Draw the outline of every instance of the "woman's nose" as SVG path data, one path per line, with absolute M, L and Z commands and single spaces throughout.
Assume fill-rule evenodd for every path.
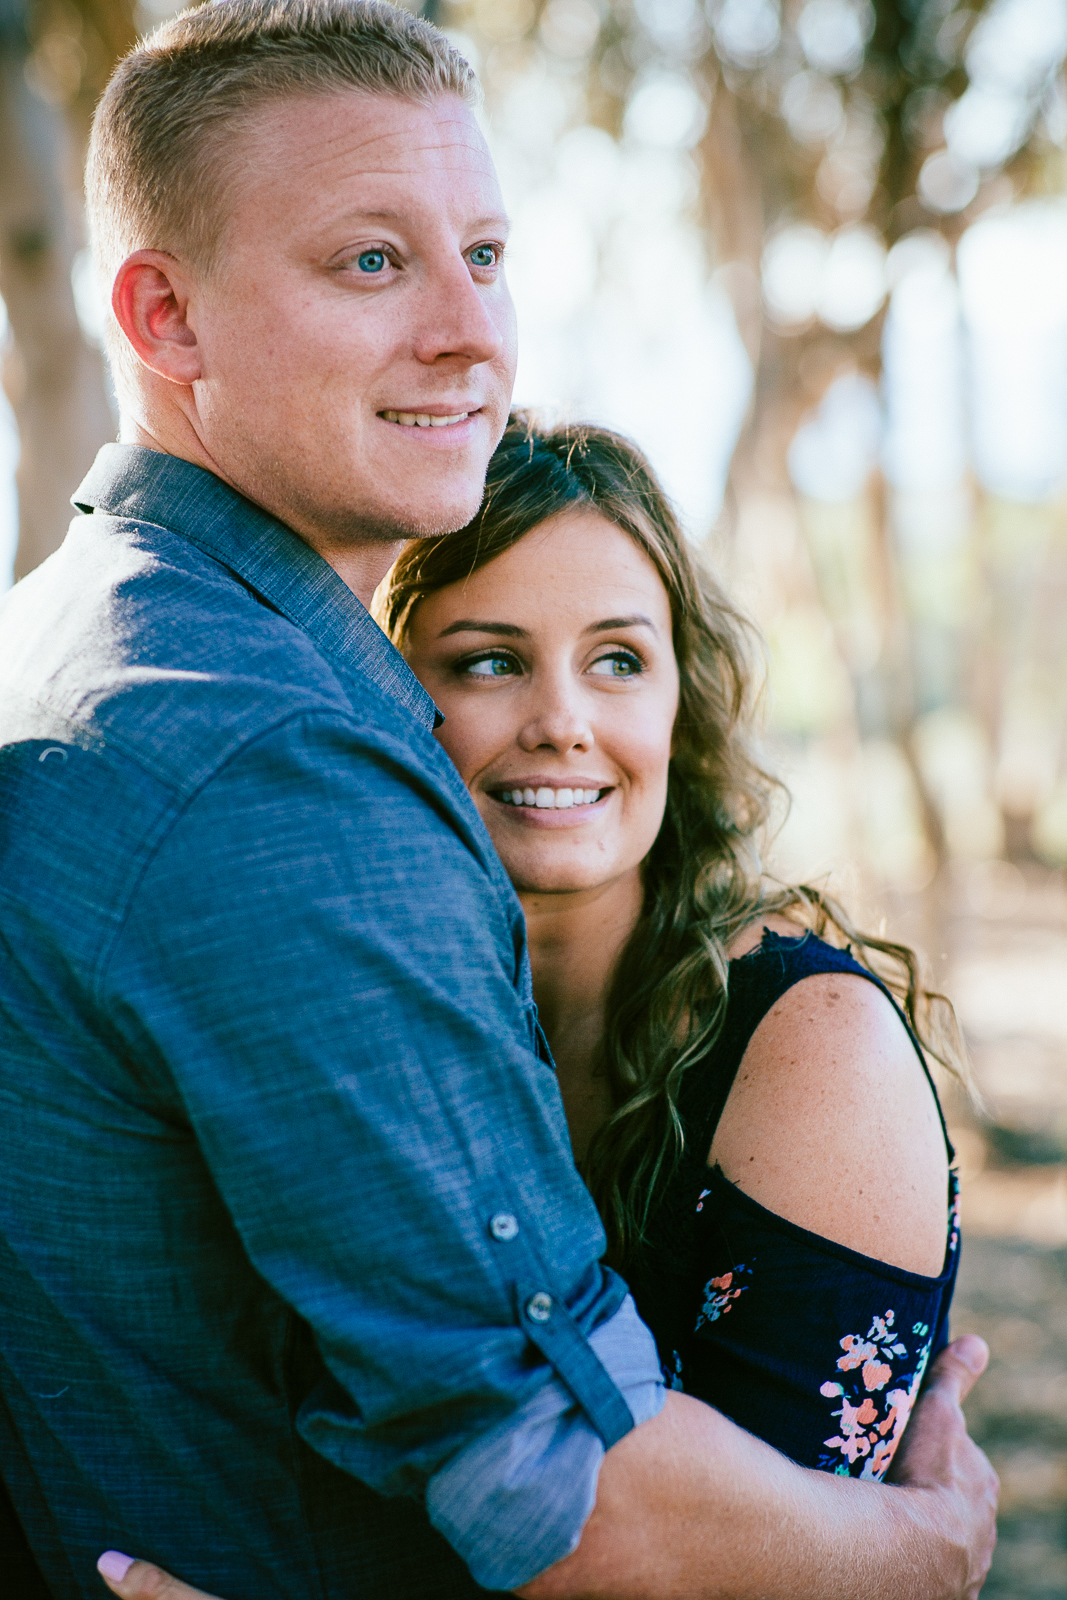
M 546 685 L 537 697 L 519 736 L 520 746 L 529 753 L 546 747 L 562 754 L 575 749 L 588 751 L 595 742 L 589 720 L 582 703 L 582 697 L 563 685 Z

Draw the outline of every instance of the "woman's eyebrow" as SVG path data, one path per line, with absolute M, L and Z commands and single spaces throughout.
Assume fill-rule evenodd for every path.
M 477 632 L 506 637 L 525 637 L 527 631 L 517 626 L 501 622 L 460 619 L 451 624 L 443 630 L 438 637 L 443 638 L 461 632 Z
M 643 614 L 632 614 L 634 615 L 611 618 L 592 624 L 583 631 L 587 633 L 609 631 L 636 626 L 644 626 L 657 633 L 656 626 L 649 617 Z
M 527 636 L 527 630 L 513 624 L 486 620 L 468 619 L 459 619 L 446 627 L 437 637 L 442 638 L 461 632 L 475 632 L 505 637 L 520 638 Z M 639 613 L 628 616 L 610 618 L 591 624 L 582 631 L 586 633 L 610 631 L 641 625 L 657 632 L 656 626 L 648 616 Z

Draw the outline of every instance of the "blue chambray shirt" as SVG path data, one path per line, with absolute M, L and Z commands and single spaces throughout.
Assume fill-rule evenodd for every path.
M 109 1545 L 156 1560 L 229 1600 L 452 1597 L 517 1586 L 573 1549 L 591 1507 L 602 1450 L 663 1403 L 655 1350 L 620 1279 L 598 1263 L 604 1241 L 597 1214 L 574 1169 L 555 1079 L 535 1021 L 520 908 L 463 784 L 432 734 L 436 711 L 409 669 L 333 570 L 288 530 L 197 466 L 135 446 L 106 446 L 74 500 L 81 510 L 62 548 L 0 606 L 0 1208 L 0 1461 L 21 1518 L 56 1597 L 99 1596 L 94 1558 Z

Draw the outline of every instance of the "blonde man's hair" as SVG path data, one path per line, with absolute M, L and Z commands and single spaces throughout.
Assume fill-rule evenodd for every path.
M 425 103 L 440 94 L 454 94 L 473 104 L 478 91 L 472 68 L 435 27 L 385 0 L 210 0 L 163 23 L 120 62 L 108 84 L 94 118 L 86 172 L 86 198 L 94 261 L 102 286 L 109 287 L 120 262 L 137 249 L 158 249 L 208 271 L 215 265 L 225 230 L 227 187 L 232 177 L 224 148 L 266 102 L 292 96 L 357 90 Z M 109 312 L 108 347 L 119 378 L 136 364 Z

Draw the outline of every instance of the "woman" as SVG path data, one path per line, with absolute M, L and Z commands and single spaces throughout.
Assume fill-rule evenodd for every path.
M 602 430 L 576 426 L 543 433 L 515 417 L 492 462 L 482 513 L 461 533 L 408 546 L 379 597 L 381 619 L 446 717 L 439 736 L 464 778 L 525 907 L 537 1005 L 555 1058 L 576 1159 L 605 1219 L 611 1260 L 627 1277 L 657 1341 L 668 1382 L 706 1400 L 804 1465 L 876 1479 L 886 1473 L 929 1359 L 944 1343 L 958 1250 L 951 1148 L 917 1036 L 942 1060 L 956 1057 L 950 1007 L 922 990 L 911 951 L 857 934 L 818 890 L 774 887 L 761 875 L 757 847 L 773 786 L 749 754 L 751 687 L 743 623 L 693 556 L 649 467 L 630 444 Z M 841 943 L 883 960 L 898 998 Z
M 919 1042 L 950 1066 L 958 1057 L 951 1007 L 922 989 L 910 950 L 859 934 L 818 890 L 772 885 L 761 872 L 758 847 L 774 786 L 750 754 L 751 683 L 744 624 L 691 552 L 649 467 L 629 443 L 603 430 L 578 426 L 546 432 L 515 416 L 493 460 L 481 513 L 460 533 L 409 545 L 378 596 L 380 618 L 446 717 L 438 735 L 463 777 L 524 905 L 539 1014 L 555 1058 L 575 1156 L 605 1220 L 611 1261 L 624 1273 L 656 1338 L 668 1383 L 711 1403 L 804 1465 L 880 1480 L 902 1435 L 929 1358 L 944 1345 L 957 1258 L 956 1189 L 947 1134 Z M 843 947 L 845 941 L 886 968 L 883 979 Z

